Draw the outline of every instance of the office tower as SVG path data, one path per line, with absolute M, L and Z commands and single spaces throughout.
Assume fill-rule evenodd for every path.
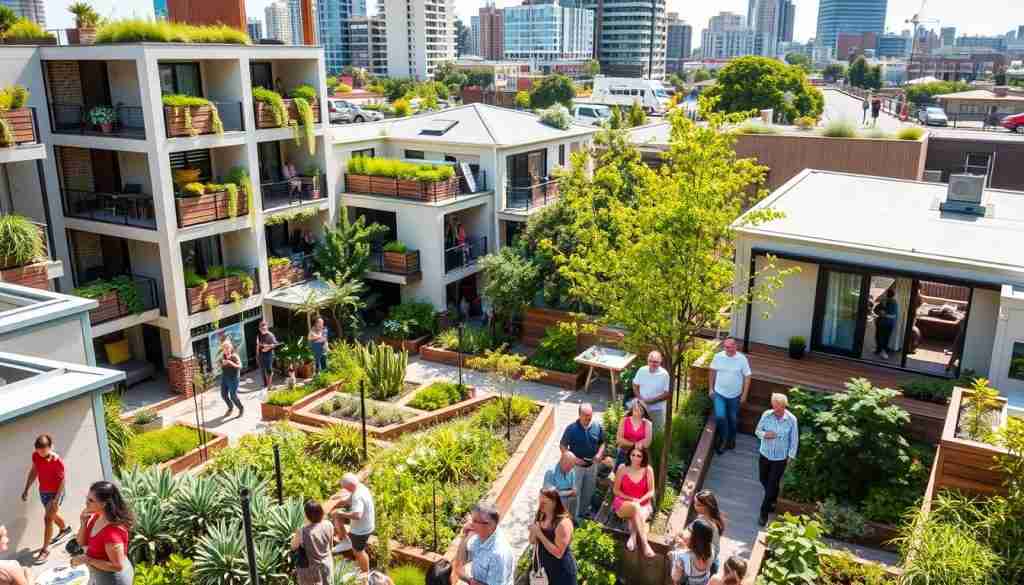
M 796 7 L 792 0 L 784 0 L 784 20 L 781 29 L 781 42 L 793 42 L 795 19 L 795 11 Z
M 44 0 L 0 0 L 0 5 L 7 5 L 19 18 L 25 18 L 34 22 L 44 29 L 46 28 L 46 21 Z
M 438 65 L 455 59 L 454 16 L 454 0 L 386 0 L 384 4 L 387 40 L 388 76 L 411 78 L 420 81 L 432 78 L 435 69 Z
M 167 0 L 168 20 L 198 25 L 214 25 L 223 24 L 242 31 L 247 30 L 247 19 L 245 9 L 245 0 L 221 0 L 217 1 L 185 0 Z
M 593 53 L 594 11 L 583 8 L 561 6 L 557 0 L 544 4 L 527 4 L 505 8 L 503 18 L 504 40 L 503 52 L 506 59 L 526 61 L 537 69 L 557 61 L 588 61 Z
M 368 15 L 367 10 L 367 4 L 366 0 L 352 0 L 351 17 L 360 16 L 364 17 Z
M 336 73 L 351 62 L 348 33 L 350 20 L 358 15 L 356 10 L 361 10 L 365 13 L 365 0 L 319 0 L 317 16 L 319 39 L 319 44 L 324 48 L 327 71 Z
M 887 5 L 887 0 L 820 0 L 818 11 L 816 39 L 823 45 L 835 48 L 839 33 L 874 33 L 878 35 L 884 34 Z
M 263 31 L 262 23 L 259 18 L 249 17 L 248 20 L 248 33 L 253 42 L 263 38 L 262 30 Z
M 155 18 L 158 20 L 166 20 L 168 17 L 168 13 L 167 0 L 153 0 L 154 12 Z
M 960 36 L 956 42 L 956 47 L 961 48 L 979 48 L 990 49 L 996 52 L 1006 51 L 1006 38 L 1001 36 Z
M 470 54 L 475 55 L 480 55 L 480 19 L 479 15 L 472 15 L 470 18 Z
M 1019 25 L 1017 31 L 1017 38 L 1020 40 L 1024 40 L 1024 25 Z
M 667 40 L 666 9 L 665 0 L 584 0 L 583 7 L 595 10 L 595 52 L 603 73 L 610 76 L 663 78 L 665 74 L 665 57 Z
M 756 12 L 758 0 L 748 0 L 748 8 L 746 18 L 745 25 L 750 28 L 755 28 L 756 22 Z
M 666 58 L 669 60 L 679 60 L 689 58 L 691 52 L 692 42 L 692 27 L 684 20 L 679 19 L 677 13 L 669 13 L 668 17 Z
M 301 5 L 301 0 L 287 0 L 289 12 L 289 19 L 291 27 L 291 36 L 293 44 L 304 44 L 303 23 Z
M 755 51 L 758 54 L 772 57 L 776 55 L 778 42 L 781 38 L 784 25 L 786 0 L 758 0 L 755 9 L 755 21 L 752 27 L 756 32 Z
M 955 46 L 956 32 L 956 27 L 942 27 L 940 30 L 941 47 L 951 47 Z
M 265 7 L 265 21 L 266 29 L 264 38 L 278 40 L 286 44 L 293 44 L 291 21 L 289 7 L 286 0 L 278 0 Z
M 350 63 L 353 67 L 365 69 L 373 76 L 387 76 L 387 40 L 383 18 L 377 17 L 353 16 L 348 23 L 348 38 Z
M 495 7 L 492 0 L 488 5 L 480 8 L 478 16 L 480 24 L 479 43 L 479 55 L 485 59 L 494 60 L 502 60 L 504 56 L 503 51 L 504 43 L 503 10 Z
M 708 28 L 702 32 L 702 57 L 706 59 L 724 59 L 754 54 L 756 45 L 756 32 L 746 25 L 746 19 L 741 15 L 729 12 L 722 12 L 710 19 Z
M 880 58 L 888 58 L 905 59 L 910 56 L 912 48 L 912 36 L 908 35 L 886 34 L 878 37 L 877 43 L 876 56 Z

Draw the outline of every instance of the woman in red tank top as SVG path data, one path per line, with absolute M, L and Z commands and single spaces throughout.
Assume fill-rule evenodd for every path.
M 618 452 L 615 466 L 616 470 L 620 465 L 629 464 L 628 455 L 635 445 L 647 450 L 653 437 L 652 423 L 643 400 L 635 399 L 631 402 L 629 414 L 622 419 L 617 432 L 617 442 Z
M 629 452 L 630 464 L 620 466 L 616 474 L 613 490 L 614 494 L 613 509 L 619 518 L 629 521 L 630 536 L 626 544 L 627 549 L 633 551 L 638 538 L 646 557 L 653 558 L 655 554 L 647 539 L 647 521 L 651 515 L 655 484 L 654 473 L 649 463 L 649 453 L 645 448 L 635 447 Z
M 132 585 L 134 576 L 133 568 L 127 556 L 128 544 L 130 540 L 129 532 L 134 521 L 134 516 L 115 485 L 107 481 L 98 481 L 91 485 L 84 509 L 80 516 L 81 524 L 76 539 L 85 550 L 85 554 L 76 556 L 71 559 L 71 566 L 86 565 L 90 572 L 90 585 Z

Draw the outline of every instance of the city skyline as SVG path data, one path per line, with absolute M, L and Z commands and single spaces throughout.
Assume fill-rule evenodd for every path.
M 971 11 L 963 11 L 963 3 L 956 0 L 929 0 L 924 17 L 938 19 L 940 23 L 928 23 L 929 27 L 956 26 L 957 34 L 980 35 L 1004 34 L 1024 23 L 1024 13 L 1013 9 L 1014 0 L 977 0 L 971 3 Z M 748 0 L 722 0 L 712 3 L 690 3 L 683 0 L 668 0 L 667 11 L 677 13 L 694 26 L 694 35 L 699 38 L 700 31 L 707 27 L 710 17 L 722 11 L 730 11 L 746 16 Z M 91 0 L 93 5 L 101 15 L 116 18 L 153 18 L 153 0 L 133 0 L 116 2 L 112 0 Z M 813 37 L 816 29 L 818 0 L 796 0 L 796 17 L 794 40 L 803 41 Z M 920 8 L 920 0 L 889 0 L 886 23 L 887 30 L 897 33 L 911 25 L 903 23 Z M 73 27 L 73 17 L 66 9 L 75 0 L 45 0 L 47 27 L 52 29 Z M 456 15 L 468 24 L 469 18 L 483 4 L 482 0 L 456 0 Z M 273 0 L 246 0 L 246 16 L 263 18 L 265 8 Z M 520 5 L 522 0 L 495 0 L 498 7 Z M 1018 21 L 1008 22 L 1007 16 L 1020 14 Z M 373 4 L 368 7 L 375 12 Z

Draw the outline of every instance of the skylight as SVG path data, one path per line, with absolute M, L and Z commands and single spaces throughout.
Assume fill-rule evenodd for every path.
M 458 120 L 444 119 L 435 119 L 426 123 L 426 125 L 421 129 L 420 134 L 424 135 L 439 136 L 443 135 L 458 123 Z

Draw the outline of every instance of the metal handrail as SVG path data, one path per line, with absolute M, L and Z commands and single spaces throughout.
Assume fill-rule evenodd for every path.
M 133 282 L 136 288 L 138 298 L 141 305 L 141 310 L 146 311 L 158 308 L 160 305 L 157 293 L 157 282 L 154 278 L 146 276 L 134 274 L 126 274 Z M 118 302 L 121 308 L 116 314 L 101 320 L 94 320 L 90 319 L 92 324 L 94 325 L 106 322 L 128 315 L 128 307 L 124 304 L 124 300 L 118 294 Z
M 544 206 L 558 199 L 559 193 L 559 180 L 548 177 L 541 182 L 526 186 L 512 186 L 514 179 L 506 186 L 507 209 L 531 209 Z
M 112 224 L 125 225 L 147 229 L 156 229 L 154 203 L 152 195 L 128 193 L 104 193 L 70 189 L 63 189 L 65 216 Z
M 260 185 L 264 210 L 280 207 L 296 205 L 305 202 L 325 198 L 325 174 L 314 177 L 308 176 L 299 176 L 281 181 L 265 182 Z M 278 203 L 281 200 L 288 200 L 285 204 Z
M 445 272 L 447 273 L 457 269 L 471 266 L 477 263 L 480 258 L 487 254 L 487 236 L 469 237 L 464 243 L 445 249 Z
M 104 132 L 99 128 L 88 121 L 89 108 L 97 107 L 104 104 L 97 104 L 90 106 L 78 104 L 49 103 L 49 112 L 52 132 L 63 134 L 75 134 L 101 136 L 114 136 L 122 138 L 145 139 L 146 135 L 143 108 L 139 106 L 113 105 L 105 105 L 115 110 L 116 115 L 110 132 Z

